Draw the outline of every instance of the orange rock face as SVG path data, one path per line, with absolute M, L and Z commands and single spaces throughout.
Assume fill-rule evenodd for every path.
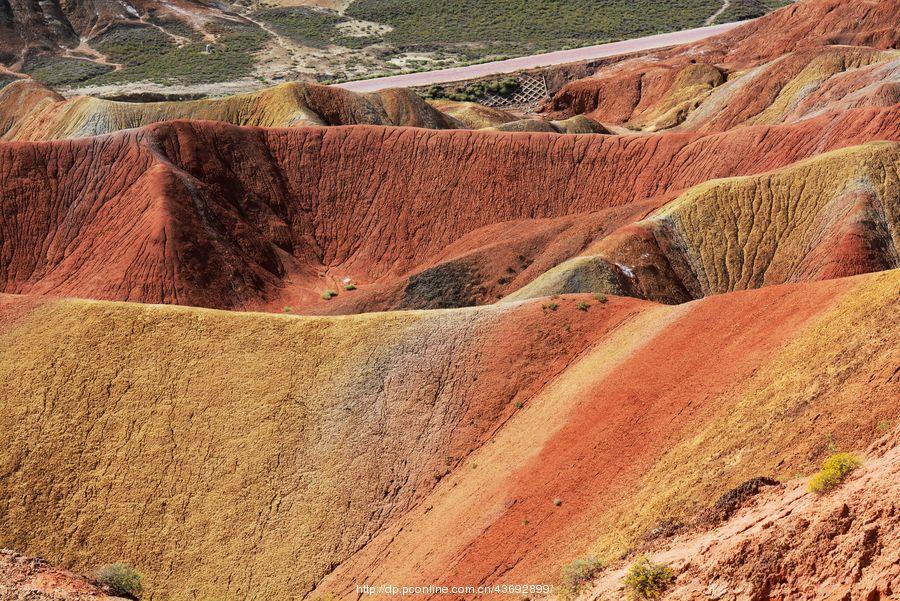
M 716 296 L 682 307 L 667 315 L 649 313 L 612 332 L 580 361 L 544 389 L 546 395 L 470 459 L 475 476 L 460 470 L 441 484 L 428 499 L 329 576 L 319 589 L 347 594 L 351 582 L 439 582 L 447 585 L 472 583 L 557 582 L 566 564 L 594 549 L 608 560 L 611 548 L 626 552 L 631 529 L 646 533 L 664 518 L 680 518 L 711 501 L 694 496 L 725 473 L 731 485 L 718 488 L 711 498 L 755 475 L 783 473 L 777 463 L 803 460 L 821 441 L 800 442 L 800 431 L 817 432 L 811 422 L 818 411 L 807 413 L 797 387 L 808 378 L 824 383 L 818 368 L 804 367 L 802 356 L 831 338 L 837 323 L 825 324 L 828 319 L 845 319 L 859 289 L 849 292 L 850 279 L 797 287 L 771 287 L 746 293 Z M 898 408 L 887 358 L 875 360 L 865 350 L 858 366 L 878 372 L 869 391 L 875 408 L 895 416 Z M 846 391 L 828 401 L 829 430 L 854 439 L 849 414 L 841 418 L 830 412 L 843 404 L 852 413 L 845 393 L 862 382 L 847 371 Z M 801 412 L 769 431 L 756 419 L 769 420 L 767 408 L 785 401 L 785 394 L 793 399 L 787 403 Z M 763 335 L 755 324 L 764 318 L 780 325 Z M 897 302 L 888 301 L 893 308 L 882 314 L 881 304 L 870 306 L 885 319 L 896 314 Z M 744 474 L 724 466 L 733 457 Z M 771 385 L 772 373 L 781 373 L 787 380 Z M 696 349 L 716 348 L 715 358 Z M 601 304 L 587 310 L 605 312 Z M 714 479 L 707 470 L 721 470 Z
M 723 524 L 708 529 L 701 526 L 669 540 L 652 542 L 645 551 L 677 569 L 677 578 L 666 598 L 686 601 L 701 598 L 733 598 L 737 596 L 771 599 L 824 598 L 893 599 L 900 588 L 900 568 L 890 552 L 898 546 L 897 500 L 900 496 L 900 433 L 896 430 L 877 441 L 865 454 L 864 464 L 841 489 L 823 499 L 807 494 L 805 481 L 799 479 L 782 486 L 766 487 L 739 505 L 740 512 Z M 621 582 L 625 571 L 620 563 L 604 573 L 591 585 L 587 594 L 596 599 L 609 600 L 619 599 L 625 594 Z
M 0 549 L 0 598 L 10 600 L 27 599 L 31 601 L 115 601 L 124 598 L 111 595 L 95 583 L 79 575 L 52 566 L 42 559 L 27 557 L 6 549 Z
M 795 104 L 800 98 L 787 98 L 791 80 L 804 97 L 800 106 L 790 107 L 795 111 L 820 112 L 834 102 L 836 110 L 853 106 L 895 104 L 900 60 L 897 28 L 886 23 L 896 22 L 900 9 L 898 0 L 858 3 L 851 7 L 837 0 L 804 0 L 709 40 L 625 61 L 587 78 L 565 85 L 544 108 L 554 118 L 583 114 L 605 123 L 624 124 L 631 128 L 654 131 L 680 125 L 695 111 L 707 115 L 684 124 L 687 129 L 720 130 L 767 117 L 760 114 L 779 104 Z M 864 73 L 854 73 L 865 66 Z

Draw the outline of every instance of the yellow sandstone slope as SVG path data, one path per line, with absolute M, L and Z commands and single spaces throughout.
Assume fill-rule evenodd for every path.
M 42 301 L 6 296 L 0 303 L 0 393 L 7 401 L 0 428 L 12 435 L 0 451 L 1 545 L 82 570 L 121 559 L 144 571 L 153 599 L 300 597 L 312 590 L 350 596 L 361 581 L 445 583 L 557 581 L 563 564 L 588 551 L 614 557 L 661 519 L 689 513 L 744 479 L 761 474 L 783 477 L 811 468 L 831 442 L 856 449 L 872 439 L 878 423 L 899 414 L 896 378 L 899 270 L 870 275 L 722 295 L 674 307 L 614 296 L 604 303 L 586 296 L 469 309 L 312 318 L 84 301 Z
M 237 125 L 268 127 L 288 127 L 302 125 L 339 125 L 366 124 L 401 125 L 441 129 L 458 127 L 455 121 L 431 107 L 413 91 L 402 89 L 386 90 L 369 94 L 358 94 L 337 88 L 310 84 L 288 83 L 254 92 L 213 99 L 142 103 L 120 102 L 85 96 L 49 101 L 32 94 L 34 101 L 26 110 L 18 110 L 16 121 L 4 129 L 3 140 L 44 140 L 94 136 L 169 120 L 184 119 L 221 121 Z M 16 102 L 15 89 L 35 83 L 17 82 L 0 91 L 0 115 L 8 112 L 7 106 Z
M 587 248 L 582 255 L 557 266 L 505 299 L 511 301 L 553 294 L 599 290 L 674 303 L 704 296 L 777 284 L 839 277 L 900 267 L 900 145 L 894 142 L 872 142 L 864 145 L 832 151 L 766 174 L 712 180 L 691 188 L 644 220 L 625 226 Z

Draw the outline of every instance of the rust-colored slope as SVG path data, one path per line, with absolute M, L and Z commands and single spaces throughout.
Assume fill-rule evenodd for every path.
M 721 131 L 745 124 L 793 122 L 829 111 L 838 111 L 865 106 L 889 106 L 896 103 L 896 89 L 900 76 L 900 51 L 844 46 L 829 46 L 780 56 L 758 66 L 729 73 L 721 65 L 698 61 L 690 52 L 663 61 L 638 59 L 619 65 L 592 78 L 576 81 L 563 88 L 548 104 L 549 116 L 564 117 L 581 113 L 606 123 L 619 123 L 636 130 L 655 131 L 673 128 L 694 131 Z
M 43 143 L 0 144 L 3 219 L 0 223 L 0 290 L 13 293 L 72 295 L 104 299 L 175 303 L 226 308 L 280 308 L 289 305 L 312 311 L 329 310 L 320 293 L 350 276 L 364 290 L 369 283 L 388 285 L 431 266 L 447 246 L 487 226 L 520 219 L 524 233 L 533 226 L 528 220 L 582 214 L 648 200 L 643 212 L 671 198 L 678 191 L 716 177 L 751 174 L 781 167 L 824 151 L 878 139 L 900 139 L 900 107 L 857 110 L 791 125 L 749 127 L 718 135 L 676 134 L 661 136 L 566 136 L 366 127 L 265 130 L 210 123 L 174 122 L 97 138 Z M 599 219 L 608 228 L 623 224 L 614 220 Z
M 366 94 L 358 94 L 338 88 L 309 84 L 295 83 L 218 99 L 145 103 L 118 102 L 85 96 L 54 102 L 29 103 L 26 110 L 19 108 L 15 97 L 6 102 L 0 95 L 0 116 L 11 123 L 1 131 L 3 140 L 43 140 L 94 136 L 175 119 L 214 120 L 239 125 L 271 127 L 288 127 L 300 125 L 341 125 L 366 124 L 404 126 L 444 129 L 458 127 L 457 122 L 431 107 L 411 90 L 395 89 Z
M 689 190 L 642 221 L 629 225 L 598 241 L 580 256 L 558 265 L 507 298 L 513 300 L 562 293 L 605 291 L 675 304 L 704 296 L 769 285 L 848 276 L 900 267 L 900 147 L 895 143 L 875 142 L 827 153 L 768 174 L 710 181 Z
M 479 129 L 496 126 L 515 121 L 517 117 L 505 111 L 495 108 L 489 107 L 473 102 L 462 102 L 443 99 L 427 101 L 431 106 L 463 123 L 469 129 Z
M 895 519 L 900 511 L 900 430 L 895 430 L 874 443 L 865 453 L 863 467 L 836 491 L 823 497 L 807 492 L 807 479 L 794 479 L 784 486 L 766 487 L 756 496 L 745 501 L 743 510 L 725 523 L 711 529 L 700 527 L 669 540 L 652 543 L 639 551 L 671 567 L 677 577 L 664 598 L 679 601 L 702 599 L 833 599 L 870 600 L 893 599 L 900 590 L 900 571 L 897 554 L 900 543 L 900 520 Z M 628 562 L 635 560 L 632 556 L 608 569 L 592 583 L 588 583 L 580 600 L 619 601 L 627 595 L 622 584 Z M 878 430 L 892 427 L 886 421 Z
M 730 68 L 743 67 L 798 50 L 827 45 L 866 46 L 876 48 L 897 48 L 900 44 L 900 30 L 896 27 L 897 17 L 900 12 L 900 0 L 866 0 L 848 3 L 841 0 L 800 0 L 770 14 L 750 22 L 715 38 L 705 40 L 697 45 L 700 51 L 724 53 L 726 65 Z
M 787 55 L 745 72 L 734 74 L 726 84 L 717 88 L 692 112 L 688 114 L 679 128 L 685 130 L 718 131 L 746 124 L 756 124 L 794 122 L 826 112 L 835 112 L 863 106 L 890 106 L 898 103 L 897 89 L 900 84 L 900 51 L 888 51 L 851 47 L 827 47 L 820 49 Z
M 825 451 L 831 434 L 840 447 L 864 447 L 881 421 L 899 416 L 896 371 L 899 270 L 851 278 L 722 295 L 671 308 L 620 297 L 601 305 L 588 297 L 560 298 L 554 311 L 539 301 L 474 309 L 329 318 L 298 318 L 80 301 L 57 301 L 37 306 L 23 297 L 5 297 L 0 319 L 0 384 L 8 405 L 0 426 L 12 436 L 0 452 L 4 512 L 0 517 L 0 543 L 80 568 L 116 560 L 126 560 L 144 571 L 155 599 L 302 596 L 312 588 L 354 599 L 360 582 L 405 584 L 555 582 L 562 564 L 590 550 L 612 558 L 662 518 L 689 514 L 729 487 L 761 472 L 781 476 L 809 469 Z
M 900 383 L 896 379 L 899 272 L 893 272 L 798 286 L 776 287 L 712 297 L 677 307 L 650 309 L 614 330 L 536 396 L 492 438 L 402 519 L 390 523 L 364 550 L 339 566 L 317 589 L 356 599 L 355 584 L 376 583 L 469 585 L 560 582 L 563 565 L 591 552 L 608 561 L 617 557 L 663 520 L 685 520 L 730 488 L 760 474 L 783 478 L 810 471 L 833 443 L 842 448 L 863 448 L 876 436 L 877 424 L 900 416 Z M 592 304 L 583 319 L 602 318 L 608 305 Z
M 875 2 L 848 3 L 835 0 L 803 0 L 709 40 L 628 60 L 598 71 L 594 76 L 565 85 L 545 107 L 550 116 L 563 117 L 583 114 L 605 123 L 621 123 L 633 129 L 654 131 L 680 125 L 690 129 L 721 130 L 744 123 L 774 122 L 778 119 L 798 119 L 827 109 L 842 110 L 850 106 L 873 106 L 896 103 L 898 53 L 877 51 L 898 48 L 897 17 L 900 13 L 900 0 L 882 0 Z M 690 117 L 695 110 L 703 116 Z

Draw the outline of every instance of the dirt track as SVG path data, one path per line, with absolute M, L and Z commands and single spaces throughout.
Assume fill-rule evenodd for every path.
M 369 92 L 394 87 L 411 87 L 458 81 L 536 68 L 613 56 L 689 43 L 724 33 L 746 22 L 746 21 L 697 28 L 587 47 L 516 58 L 455 68 L 348 82 L 336 85 L 343 88 L 358 92 Z

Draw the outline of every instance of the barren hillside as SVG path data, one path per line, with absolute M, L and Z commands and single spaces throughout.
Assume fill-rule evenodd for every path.
M 34 80 L 14 82 L 0 91 L 0 434 L 0 600 L 87 599 L 112 595 L 156 601 L 200 599 L 666 599 L 884 601 L 900 595 L 896 464 L 900 403 L 900 145 L 898 1 L 803 0 L 707 41 L 611 62 L 566 87 L 528 118 L 471 102 L 424 99 L 408 89 L 362 94 L 298 82 L 215 99 L 125 103 L 86 96 L 64 98 Z M 365 592 L 362 584 L 406 587 Z

